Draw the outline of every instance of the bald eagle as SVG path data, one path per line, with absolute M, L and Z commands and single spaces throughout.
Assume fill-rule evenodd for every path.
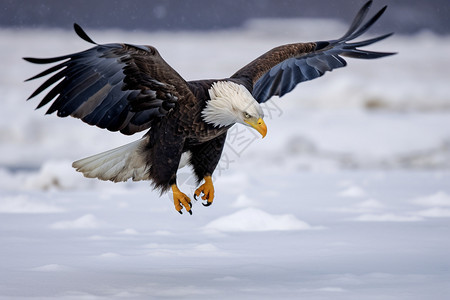
M 113 181 L 151 180 L 154 188 L 164 192 L 172 189 L 175 208 L 181 214 L 183 208 L 192 215 L 191 199 L 177 188 L 177 170 L 187 164 L 191 165 L 200 186 L 194 193 L 194 198 L 201 196 L 207 206 L 213 202 L 214 188 L 211 177 L 220 159 L 228 130 L 237 123 L 252 127 L 264 137 L 268 133 L 261 105 L 275 95 L 280 97 L 291 91 L 298 83 L 320 77 L 327 71 L 346 66 L 345 57 L 368 59 L 381 58 L 395 53 L 365 51 L 358 48 L 388 38 L 392 33 L 358 42 L 350 42 L 364 33 L 378 20 L 385 10 L 386 6 L 368 20 L 363 22 L 373 1 L 369 1 L 359 11 L 347 32 L 340 38 L 335 40 L 290 44 L 277 47 L 255 59 L 228 78 L 191 81 L 186 81 L 165 61 L 154 47 L 119 43 L 97 44 L 75 23 L 74 28 L 79 37 L 96 46 L 82 52 L 51 58 L 23 58 L 29 62 L 38 64 L 59 63 L 27 80 L 31 80 L 52 74 L 28 99 L 35 97 L 49 87 L 53 86 L 37 106 L 39 108 L 51 102 L 46 114 L 57 112 L 58 117 L 73 116 L 89 124 L 128 135 L 147 130 L 142 138 L 129 144 L 74 162 L 73 167 L 87 177 Z

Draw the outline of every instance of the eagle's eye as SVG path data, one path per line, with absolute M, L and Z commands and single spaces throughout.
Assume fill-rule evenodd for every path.
M 244 117 L 245 119 L 249 119 L 251 117 L 250 114 L 249 114 L 246 112 L 244 112 Z

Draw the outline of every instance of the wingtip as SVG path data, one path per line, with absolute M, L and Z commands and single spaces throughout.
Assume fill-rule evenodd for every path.
M 382 37 L 382 41 L 383 40 L 392 36 L 396 33 L 395 32 L 391 32 L 387 34 L 386 34 Z
M 369 11 L 373 3 L 373 2 L 374 1 L 370 0 L 366 2 L 361 8 L 359 12 L 361 13 L 365 13 Z
M 369 8 L 373 3 L 373 0 L 370 0 L 366 2 L 363 7 L 365 8 Z
M 383 7 L 373 16 L 367 21 L 363 25 L 362 23 L 365 18 L 368 11 L 373 1 L 368 1 L 360 10 L 355 18 L 355 19 L 347 32 L 339 41 L 349 41 L 354 39 L 365 33 L 384 13 L 387 8 L 387 4 Z
M 385 12 L 388 6 L 386 5 L 384 6 L 379 10 L 378 14 L 380 14 L 380 16 Z
M 73 24 L 74 30 L 79 37 L 86 41 L 95 45 L 99 45 L 91 39 L 82 28 L 81 26 L 76 23 Z
M 84 31 L 81 26 L 77 23 L 73 23 L 73 28 L 76 33 L 80 32 L 84 32 Z
M 22 59 L 28 62 L 38 64 L 42 63 L 42 60 L 44 59 L 29 57 L 23 57 Z

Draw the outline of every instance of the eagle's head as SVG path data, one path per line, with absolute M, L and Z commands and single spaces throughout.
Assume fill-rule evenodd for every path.
M 264 114 L 260 104 L 255 100 L 250 92 L 242 85 L 229 81 L 218 81 L 213 84 L 209 90 L 210 99 L 202 112 L 202 116 L 204 121 L 211 124 L 216 127 L 230 126 L 236 123 L 240 123 L 244 125 L 253 127 L 256 130 L 264 137 L 267 132 L 267 127 L 263 120 Z

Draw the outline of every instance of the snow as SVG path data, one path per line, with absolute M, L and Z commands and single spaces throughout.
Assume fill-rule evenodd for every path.
M 344 197 L 351 197 L 358 198 L 363 197 L 367 194 L 366 193 L 363 188 L 360 187 L 355 185 L 350 185 L 338 193 L 339 196 Z
M 312 229 L 311 225 L 299 220 L 294 216 L 290 214 L 284 215 L 273 215 L 258 209 L 252 208 L 245 208 L 247 209 L 240 210 L 230 215 L 219 218 L 209 223 L 205 227 L 206 230 L 213 230 L 229 232 L 242 232 L 265 231 L 271 231 L 302 230 Z
M 64 212 L 63 208 L 48 204 L 38 199 L 33 199 L 30 195 L 20 194 L 3 197 L 0 203 L 0 213 L 4 213 L 33 214 L 40 214 L 55 213 Z
M 90 214 L 86 214 L 74 220 L 71 220 L 59 221 L 52 224 L 49 226 L 53 229 L 61 230 L 80 229 L 95 229 L 101 227 L 101 223 L 95 216 Z
M 445 192 L 441 191 L 439 191 L 433 194 L 419 197 L 413 200 L 414 203 L 419 205 L 428 206 L 450 206 L 450 195 Z
M 141 135 L 129 137 L 88 126 L 75 119 L 62 119 L 34 110 L 38 100 L 24 101 L 41 82 L 22 82 L 43 69 L 20 60 L 24 56 L 48 57 L 81 50 L 90 47 L 71 32 L 0 29 L 2 68 L 0 75 L 1 112 L 0 121 L 0 299 L 331 299 L 448 299 L 450 295 L 450 240 L 450 104 L 448 80 L 450 37 L 425 32 L 414 36 L 394 36 L 370 49 L 400 52 L 396 56 L 374 61 L 347 60 L 348 66 L 313 81 L 302 84 L 282 99 L 274 99 L 264 106 L 268 133 L 264 139 L 245 127 L 237 126 L 230 131 L 223 157 L 214 176 L 216 199 L 211 207 L 203 207 L 199 201 L 193 203 L 193 216 L 176 214 L 170 196 L 151 191 L 148 182 L 111 183 L 85 178 L 70 167 L 72 161 L 137 140 Z M 254 22 L 242 29 L 212 32 L 155 32 L 88 31 L 97 42 L 120 42 L 155 45 L 167 61 L 187 79 L 226 77 L 271 47 L 295 41 L 335 38 L 345 31 L 345 25 L 321 20 L 317 30 L 309 31 L 318 20 L 291 20 L 282 22 Z M 179 170 L 180 188 L 191 196 L 196 187 L 189 168 Z

